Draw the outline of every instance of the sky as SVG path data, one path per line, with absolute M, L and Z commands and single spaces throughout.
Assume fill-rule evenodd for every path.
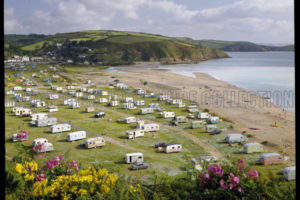
M 208 39 L 238 41 L 249 41 L 257 43 L 294 44 L 294 0 L 4 0 L 4 30 L 5 34 L 28 34 L 32 33 L 45 34 L 50 34 L 70 32 L 85 30 L 117 30 L 126 31 L 143 32 L 175 37 L 190 37 L 194 39 Z

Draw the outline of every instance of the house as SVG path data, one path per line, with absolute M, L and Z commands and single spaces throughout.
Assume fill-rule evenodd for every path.
M 7 101 L 6 99 L 5 103 L 5 107 L 14 107 L 15 105 L 15 101 Z
M 143 95 L 147 93 L 146 92 L 144 89 L 138 88 L 137 89 L 136 88 L 134 92 L 139 95 Z
M 136 129 L 132 129 L 134 130 L 130 130 L 126 131 L 126 135 L 128 139 L 135 139 L 135 138 L 144 136 L 144 130 Z
M 243 145 L 244 152 L 248 154 L 251 153 L 255 153 L 262 152 L 264 151 L 263 146 L 262 144 L 255 142 L 251 143 L 247 143 Z
M 137 129 L 145 130 L 143 131 L 146 132 L 159 131 L 159 124 L 154 123 L 150 124 L 144 124 L 146 123 L 142 120 L 141 120 L 136 123 L 138 123 L 137 125 Z
M 16 86 L 12 89 L 15 91 L 22 91 L 22 87 L 18 86 Z
M 93 107 L 86 107 L 86 112 L 91 113 L 89 112 L 94 112 L 95 110 L 95 108 Z
M 213 131 L 218 130 L 218 127 L 215 125 L 207 125 L 206 128 L 206 132 L 208 133 L 212 133 Z
M 169 99 L 171 97 L 168 95 L 159 95 L 158 98 L 159 101 L 165 101 Z
M 95 97 L 94 95 L 88 95 L 88 100 L 92 100 L 96 98 Z
M 172 143 L 164 145 L 161 147 L 164 152 L 167 153 L 172 153 L 181 152 L 182 150 L 182 145 L 180 144 L 175 143 Z
M 79 102 L 74 102 L 70 104 L 70 108 L 73 109 L 80 108 L 81 106 Z
M 29 96 L 25 96 L 24 98 L 23 96 L 23 101 L 26 102 L 27 102 L 31 101 L 31 97 Z
M 125 156 L 125 163 L 130 164 L 128 163 L 142 162 L 144 161 L 143 157 L 143 153 L 127 153 Z
M 219 122 L 219 117 L 211 116 L 210 117 L 206 119 L 207 124 L 215 124 Z
M 69 141 L 73 141 L 82 139 L 86 138 L 86 131 L 78 131 L 76 132 L 68 133 L 66 137 L 66 140 Z
M 266 165 L 281 164 L 283 163 L 283 158 L 280 154 L 276 153 L 263 153 L 260 157 L 259 161 L 262 165 Z
M 191 123 L 191 127 L 192 129 L 199 128 L 203 127 L 205 123 L 204 121 L 192 121 Z
M 23 56 L 22 58 L 22 62 L 30 62 L 30 58 L 27 56 Z
M 119 89 L 128 89 L 129 87 L 129 86 L 123 83 L 116 83 L 116 87 Z
M 95 101 L 98 103 L 108 103 L 108 99 L 106 98 L 99 98 L 99 99 Z
M 135 100 L 135 105 L 138 106 L 144 106 L 145 105 L 145 101 L 143 100 L 137 100 L 136 102 Z
M 109 105 L 110 106 L 114 106 L 112 107 L 117 106 L 119 105 L 119 101 L 115 101 L 117 100 L 109 102 L 108 106 Z
M 175 117 L 175 113 L 174 112 L 170 112 L 164 111 L 159 114 L 164 118 L 170 118 Z
M 126 97 L 122 99 L 122 102 L 128 103 L 131 102 L 133 103 L 134 102 L 133 97 Z
M 230 133 L 232 134 L 227 134 L 225 138 L 225 140 L 226 142 L 231 144 L 232 143 L 239 143 L 244 141 L 245 139 L 243 135 L 238 133 Z
M 154 109 L 152 108 L 141 108 L 140 110 L 140 114 L 149 114 L 154 112 Z
M 122 104 L 124 109 L 136 109 L 136 106 L 135 108 L 134 103 L 130 102 L 126 103 L 124 103 Z
M 13 134 L 14 135 L 9 138 L 13 141 L 12 142 L 24 141 L 28 140 L 28 131 L 21 130 L 19 133 Z
M 49 94 L 48 99 L 52 100 L 59 99 L 59 95 L 57 94 Z
M 82 97 L 83 95 L 83 93 L 81 92 L 77 92 L 73 95 L 76 97 Z
M 48 118 L 48 114 L 46 113 L 35 113 L 31 114 L 30 118 L 31 116 L 31 121 L 34 121 Z
M 210 116 L 210 114 L 206 112 L 201 112 L 203 113 L 197 112 L 196 116 L 198 117 L 196 118 L 203 119 L 208 119 Z
M 14 95 L 16 93 L 12 90 L 9 90 L 5 93 L 8 95 Z
M 286 180 L 290 181 L 291 180 L 295 180 L 296 178 L 296 171 L 295 173 L 296 167 L 294 166 L 291 166 L 284 168 L 281 172 Z
M 90 138 L 86 140 L 85 139 L 84 146 L 87 148 L 95 148 L 105 146 L 105 139 L 101 137 L 97 137 L 93 138 Z
M 54 112 L 58 111 L 58 106 L 48 106 L 47 108 L 47 112 Z
M 37 126 L 37 127 L 41 127 L 55 125 L 57 122 L 57 118 L 52 117 L 50 118 L 46 118 L 33 121 L 30 122 L 30 125 Z
M 76 102 L 78 100 L 74 99 L 67 99 L 63 101 L 63 105 L 70 105 Z
M 128 118 L 120 119 L 117 121 L 120 122 L 128 124 L 136 123 L 136 117 L 126 117 Z
M 71 129 L 71 125 L 66 123 L 62 123 L 64 124 L 60 124 L 52 125 L 50 128 L 51 133 L 59 133 L 67 131 L 70 131 Z

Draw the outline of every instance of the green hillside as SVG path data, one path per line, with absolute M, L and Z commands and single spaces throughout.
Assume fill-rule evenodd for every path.
M 220 49 L 224 51 L 230 51 L 249 52 L 269 51 L 294 51 L 294 45 L 289 45 L 283 46 L 277 47 L 279 46 L 273 46 L 261 45 L 249 42 L 243 41 L 231 41 L 211 40 L 194 40 L 190 38 L 183 37 L 181 38 L 176 38 L 178 39 L 192 44 L 196 44 Z
M 5 58 L 15 53 L 22 55 L 37 56 L 42 56 L 49 54 L 61 59 L 71 59 L 76 63 L 87 61 L 90 63 L 96 63 L 101 62 L 104 64 L 116 65 L 123 64 L 129 64 L 135 61 L 159 61 L 163 63 L 196 63 L 200 61 L 217 58 L 222 58 L 229 57 L 223 51 L 215 48 L 205 47 L 198 44 L 194 44 L 174 38 L 159 35 L 143 33 L 105 30 L 97 31 L 86 31 L 67 33 L 60 33 L 53 35 L 5 35 L 4 39 L 6 47 L 5 50 Z M 61 46 L 56 44 L 64 44 Z

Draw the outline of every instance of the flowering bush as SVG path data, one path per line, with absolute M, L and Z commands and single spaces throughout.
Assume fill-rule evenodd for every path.
M 257 170 L 251 169 L 247 170 L 245 159 L 238 159 L 236 163 L 232 166 L 228 165 L 223 165 L 223 167 L 218 164 L 212 164 L 208 166 L 209 167 L 199 174 L 198 184 L 200 191 L 208 193 L 213 191 L 215 194 L 223 196 L 224 198 L 228 197 L 228 198 L 233 196 L 237 198 L 241 197 L 250 192 L 255 192 L 259 185 L 258 180 L 259 174 Z
M 47 161 L 44 167 L 38 169 L 37 162 L 25 162 L 24 164 L 18 163 L 16 164 L 15 169 L 19 174 L 23 175 L 24 180 L 28 182 L 25 196 L 29 199 L 34 198 L 42 198 L 65 199 L 73 199 L 79 196 L 92 196 L 96 194 L 96 192 L 103 194 L 107 194 L 114 186 L 118 178 L 113 174 L 109 174 L 106 169 L 97 169 L 93 167 L 90 167 L 84 170 L 79 170 L 78 165 L 75 160 L 68 162 L 65 161 L 63 155 L 57 156 L 52 160 Z
M 33 150 L 36 152 L 44 152 L 45 148 L 45 147 L 44 143 L 37 142 L 37 144 L 33 146 Z

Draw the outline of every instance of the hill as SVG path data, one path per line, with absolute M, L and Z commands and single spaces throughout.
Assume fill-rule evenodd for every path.
M 220 49 L 224 51 L 229 51 L 248 52 L 271 51 L 294 51 L 294 45 L 278 46 L 273 46 L 261 45 L 245 41 L 231 41 L 211 40 L 194 40 L 190 38 L 182 37 L 184 38 L 176 38 L 180 40 L 187 42 L 191 44 L 197 44 L 214 48 L 216 48 Z
M 5 43 L 5 58 L 15 54 L 34 56 L 43 56 L 47 55 L 55 58 L 60 61 L 64 61 L 70 59 L 76 63 L 80 63 L 86 61 L 90 63 L 100 63 L 112 65 L 129 64 L 135 61 L 159 61 L 166 64 L 177 63 L 196 63 L 200 61 L 217 58 L 225 58 L 229 56 L 221 50 L 192 43 L 165 36 L 144 33 L 106 30 L 94 30 L 92 31 L 84 31 L 68 33 L 60 33 L 53 35 L 5 35 L 4 39 Z

